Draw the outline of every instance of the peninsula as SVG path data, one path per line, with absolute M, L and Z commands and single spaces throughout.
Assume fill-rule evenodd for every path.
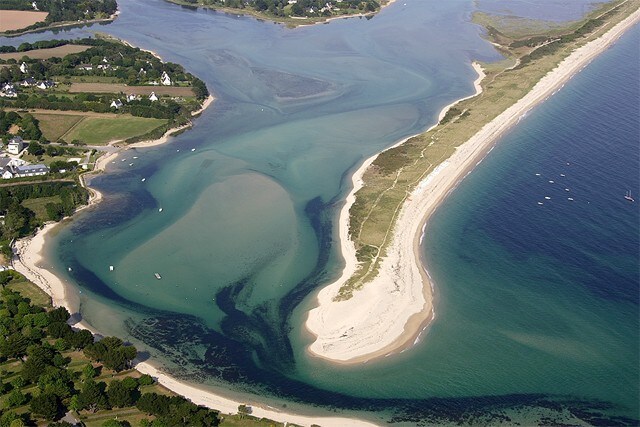
M 231 14 L 250 15 L 258 18 L 286 24 L 287 26 L 294 27 L 325 22 L 335 19 L 354 17 L 368 17 L 372 16 L 383 8 L 395 2 L 395 0 L 166 0 L 170 2 L 184 6 L 199 7 L 204 7 Z
M 27 33 L 49 29 L 88 24 L 113 21 L 117 16 L 117 0 L 98 0 L 89 2 L 78 0 L 47 0 L 43 1 L 21 0 L 5 0 L 0 3 L 0 36 L 15 36 Z
M 448 106 L 441 113 L 437 124 L 424 133 L 400 142 L 393 147 L 365 161 L 353 176 L 353 188 L 340 215 L 339 225 L 342 253 L 347 264 L 339 278 L 318 293 L 318 306 L 309 312 L 306 327 L 316 338 L 309 348 L 311 354 L 336 362 L 359 363 L 392 353 L 414 344 L 436 315 L 433 302 L 434 284 L 422 264 L 419 248 L 427 221 L 443 200 L 486 154 L 499 137 L 531 109 L 549 97 L 629 28 L 640 21 L 639 4 L 633 1 L 616 1 L 608 3 L 582 20 L 563 30 L 555 29 L 547 33 L 513 34 L 485 22 L 488 38 L 507 58 L 500 63 L 477 66 L 476 95 Z

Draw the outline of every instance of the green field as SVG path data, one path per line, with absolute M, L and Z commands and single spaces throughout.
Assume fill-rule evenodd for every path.
M 57 194 L 56 196 L 35 198 L 36 199 L 28 199 L 23 201 L 22 205 L 32 211 L 36 214 L 36 218 L 45 221 L 48 219 L 47 213 L 45 207 L 47 203 L 61 203 L 61 198 Z
M 64 139 L 69 142 L 75 140 L 79 140 L 89 145 L 101 145 L 116 140 L 121 140 L 145 134 L 167 123 L 167 120 L 161 119 L 135 117 L 124 115 L 113 118 L 91 117 L 87 117 L 79 123 L 69 132 L 63 135 Z
M 34 113 L 33 115 L 39 122 L 39 126 L 44 136 L 50 141 L 57 141 L 75 125 L 85 117 L 79 113 L 79 115 L 57 114 L 42 114 Z

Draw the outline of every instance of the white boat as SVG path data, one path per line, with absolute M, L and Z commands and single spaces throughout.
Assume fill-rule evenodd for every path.
M 630 189 L 625 195 L 625 197 L 624 195 L 625 200 L 632 202 L 634 202 L 635 201 L 633 197 L 631 195 Z
M 146 178 L 142 178 L 141 181 L 141 182 L 145 182 L 146 180 Z
M 191 151 L 193 152 L 197 149 L 194 148 L 192 148 Z
M 163 210 L 163 208 L 159 208 L 158 211 L 158 212 L 162 212 Z
M 160 274 L 156 272 L 157 273 L 154 273 L 155 278 L 159 280 L 162 278 Z
M 114 271 L 114 266 L 112 265 L 110 265 L 109 268 L 110 271 Z

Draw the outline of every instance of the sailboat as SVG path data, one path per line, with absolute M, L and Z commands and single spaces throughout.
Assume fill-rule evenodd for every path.
M 633 202 L 635 201 L 633 197 L 631 195 L 630 189 L 629 192 L 628 190 L 624 197 L 627 201 Z

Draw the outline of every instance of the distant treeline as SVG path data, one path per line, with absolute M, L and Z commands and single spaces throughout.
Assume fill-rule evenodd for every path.
M 305 17 L 318 17 L 357 12 L 373 12 L 380 9 L 379 1 L 375 0 L 297 0 L 297 3 L 289 4 L 289 0 L 178 0 L 177 2 L 182 3 L 197 4 L 215 7 L 223 7 L 239 9 L 251 9 L 257 12 L 269 14 L 276 17 L 294 16 Z
M 14 33 L 18 33 L 39 28 L 45 27 L 58 22 L 65 22 L 78 21 L 109 18 L 117 9 L 117 4 L 116 0 L 36 0 L 35 2 L 39 11 L 48 12 L 45 21 L 37 23 L 28 27 L 18 30 L 6 31 L 7 34 Z M 0 0 L 0 10 L 34 10 L 32 3 L 34 1 L 22 0 Z

